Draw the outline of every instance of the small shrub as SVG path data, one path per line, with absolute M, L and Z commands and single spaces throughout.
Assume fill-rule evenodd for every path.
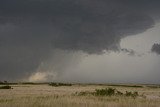
M 1 86 L 0 89 L 12 89 L 11 86 L 7 85 L 5 86 Z
M 72 84 L 64 83 L 53 83 L 55 82 L 51 83 L 48 85 L 56 87 L 61 86 L 72 86 Z
M 123 93 L 119 91 L 118 90 L 116 94 L 119 95 L 123 95 Z
M 133 97 L 134 98 L 138 96 L 138 92 L 132 92 L 134 93 L 126 91 L 126 94 L 125 95 L 129 97 Z
M 125 95 L 127 96 L 131 96 L 132 94 L 132 92 L 129 92 L 127 90 Z
M 104 89 L 96 89 L 95 91 L 95 95 L 100 96 L 108 96 L 115 95 L 115 92 L 116 90 L 112 88 L 108 88 Z
M 57 87 L 59 85 L 56 83 L 51 83 L 48 85 Z
M 84 96 L 88 95 L 101 96 L 123 96 L 135 98 L 140 95 L 137 93 L 139 92 L 128 92 L 127 90 L 125 94 L 113 88 L 108 88 L 104 89 L 97 89 L 93 92 L 87 92 L 89 91 L 83 92 L 78 92 L 80 93 L 76 92 L 76 95 Z

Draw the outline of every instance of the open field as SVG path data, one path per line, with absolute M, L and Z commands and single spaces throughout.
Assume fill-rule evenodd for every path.
M 0 107 L 160 107 L 160 88 L 156 87 L 157 88 L 150 86 L 135 86 L 115 85 L 82 85 L 62 86 L 56 87 L 50 86 L 47 84 L 39 84 L 35 85 L 25 84 L 10 85 L 14 89 L 0 89 Z M 122 92 L 130 91 L 133 92 L 135 91 L 138 92 L 139 96 L 135 98 L 124 96 L 104 96 L 84 95 L 77 95 L 74 93 L 87 92 L 92 92 L 96 90 L 94 89 L 102 89 L 107 88 L 110 87 L 115 88 L 118 90 Z

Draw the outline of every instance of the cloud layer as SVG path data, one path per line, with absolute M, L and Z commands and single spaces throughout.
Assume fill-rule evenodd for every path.
M 154 21 L 149 11 L 144 10 L 147 8 L 148 10 L 148 0 L 140 3 L 138 9 L 140 9 L 140 4 L 146 3 L 141 10 L 142 11 L 137 11 L 137 8 L 133 7 L 138 3 L 138 0 L 133 4 L 125 0 L 59 0 L 13 0 L 1 0 L 0 3 L 0 57 L 0 75 L 1 79 L 6 79 L 15 80 L 21 78 L 26 77 L 32 74 L 40 66 L 42 62 L 47 62 L 51 57 L 55 56 L 52 63 L 57 60 L 58 55 L 56 50 L 63 50 L 67 54 L 71 52 L 76 52 L 80 51 L 84 52 L 88 54 L 100 54 L 104 51 L 117 51 L 122 50 L 126 52 L 130 52 L 134 53 L 134 50 L 121 49 L 120 44 L 121 39 L 127 36 L 133 35 L 141 33 L 154 26 Z M 53 64 L 55 68 L 60 65 Z M 151 12 L 156 9 L 150 8 Z

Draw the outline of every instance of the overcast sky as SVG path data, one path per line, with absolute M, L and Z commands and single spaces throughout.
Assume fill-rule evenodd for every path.
M 0 0 L 0 81 L 8 80 L 9 81 L 19 81 L 42 82 L 53 81 L 99 83 L 160 83 L 160 37 L 160 0 Z

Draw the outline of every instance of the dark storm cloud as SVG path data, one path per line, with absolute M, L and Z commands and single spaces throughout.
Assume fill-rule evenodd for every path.
M 150 13 L 144 9 L 155 11 L 156 7 L 147 8 L 150 3 L 157 6 L 157 2 L 151 2 L 143 0 L 140 2 L 136 0 L 132 3 L 134 1 L 128 0 L 129 1 L 123 0 L 13 0 L 1 0 L 0 3 L 0 67 L 0 75 L 2 79 L 13 77 L 14 79 L 23 75 L 28 75 L 37 68 L 40 64 L 42 62 L 49 59 L 52 54 L 54 54 L 53 50 L 58 49 L 70 51 L 82 51 L 87 53 L 91 53 L 98 54 L 103 52 L 103 50 L 114 50 L 112 51 L 120 50 L 120 46 L 119 44 L 121 39 L 127 36 L 137 34 L 145 31 L 153 26 L 154 22 L 150 15 Z M 139 4 L 137 8 L 137 4 Z M 139 9 L 140 11 L 136 11 Z
M 157 53 L 159 56 L 160 54 L 160 44 L 155 43 L 152 47 L 151 51 Z
M 1 15 L 2 13 L 1 21 L 2 25 L 7 23 L 16 25 L 21 27 L 25 26 L 32 27 L 33 31 L 37 33 L 42 32 L 40 31 L 47 33 L 46 29 L 52 29 L 56 31 L 51 35 L 53 36 L 52 45 L 55 48 L 63 49 L 68 50 L 81 50 L 90 53 L 98 53 L 104 50 L 117 50 L 119 47 L 119 43 L 121 38 L 126 36 L 135 34 L 143 32 L 149 28 L 153 26 L 153 21 L 147 14 L 143 13 L 135 12 L 134 9 L 129 8 L 122 3 L 115 0 L 113 1 L 109 0 L 105 1 L 104 0 L 98 1 L 96 0 L 92 1 L 88 0 L 88 1 L 69 0 L 65 1 L 61 0 L 60 1 L 56 0 L 49 0 L 45 1 L 41 0 L 40 1 L 36 0 L 29 0 L 24 2 L 18 0 L 17 2 L 5 1 L 1 2 Z M 43 26 L 39 31 L 39 26 Z M 27 32 L 25 28 L 22 32 Z

